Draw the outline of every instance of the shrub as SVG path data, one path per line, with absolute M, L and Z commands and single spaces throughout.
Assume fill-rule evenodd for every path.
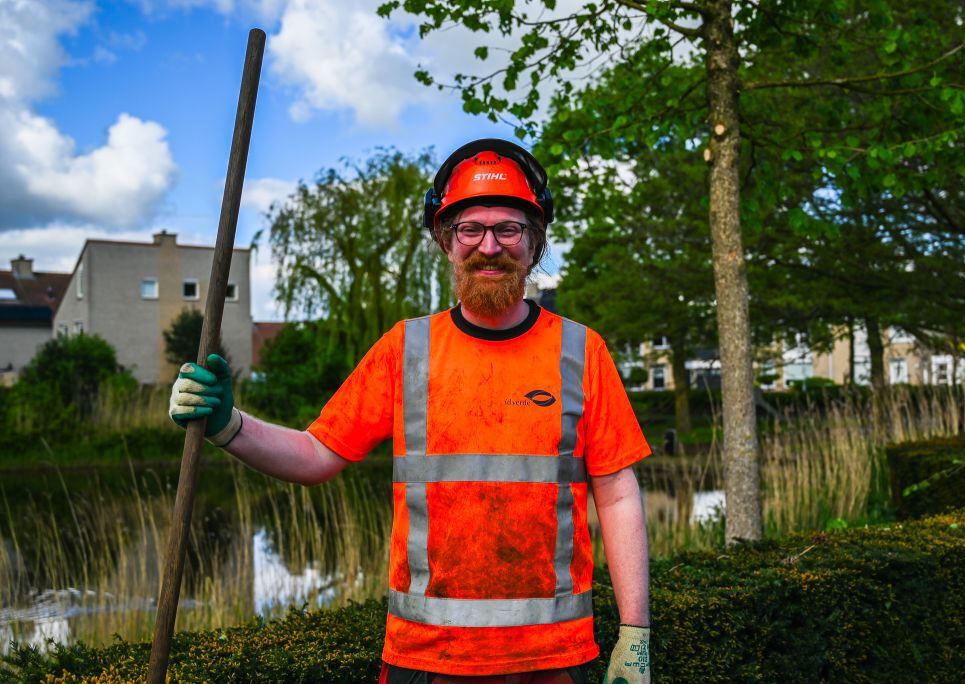
M 184 363 L 196 361 L 201 340 L 204 320 L 203 314 L 200 310 L 191 308 L 184 308 L 174 319 L 168 329 L 162 332 L 165 346 L 165 357 L 168 362 L 178 366 Z M 212 352 L 231 362 L 219 338 Z
M 665 682 L 959 682 L 965 663 L 965 510 L 952 514 L 896 525 L 788 537 L 713 553 L 688 553 L 652 566 L 653 679 Z M 293 611 L 283 620 L 222 630 L 177 634 L 173 644 L 170 671 L 174 679 L 187 681 L 374 682 L 377 676 L 386 608 L 385 600 L 351 605 L 344 609 L 315 612 Z M 9 679 L 53 682 L 128 681 L 144 676 L 150 645 L 119 643 L 99 650 L 80 645 L 56 647 L 47 657 L 21 645 L 4 658 Z M 595 630 L 603 654 L 591 664 L 591 681 L 601 681 L 617 632 L 618 618 L 612 589 L 599 571 L 594 586 Z
M 73 336 L 59 335 L 46 342 L 23 370 L 17 382 L 5 398 L 9 405 L 5 410 L 8 429 L 17 432 L 44 432 L 49 434 L 70 436 L 76 432 L 77 425 L 89 419 L 93 412 L 101 387 L 109 383 L 116 389 L 136 387 L 136 381 L 117 361 L 115 351 L 107 341 L 96 335 L 81 334 Z
M 895 445 L 886 449 L 890 473 L 892 501 L 899 519 L 904 519 L 940 513 L 951 508 L 965 507 L 965 435 L 961 435 Z
M 327 400 L 347 377 L 352 369 L 346 365 L 343 351 L 324 321 L 287 324 L 277 336 L 264 346 L 256 380 L 244 382 L 240 400 L 266 418 L 303 428 L 314 420 Z

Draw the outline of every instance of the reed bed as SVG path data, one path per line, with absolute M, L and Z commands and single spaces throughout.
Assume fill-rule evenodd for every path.
M 960 433 L 965 425 L 965 389 L 959 386 L 911 389 L 906 387 L 891 388 L 871 398 L 852 392 L 821 410 L 811 405 L 786 411 L 783 420 L 774 422 L 771 430 L 761 438 L 763 499 L 764 513 L 768 533 L 773 535 L 802 530 L 821 530 L 831 521 L 858 522 L 867 519 L 871 500 L 885 498 L 887 488 L 883 446 L 894 443 Z
M 226 478 L 232 492 L 225 506 L 197 512 L 191 532 L 177 625 L 178 630 L 209 629 L 245 622 L 255 613 L 255 586 L 268 595 L 260 610 L 265 619 L 285 614 L 291 605 L 333 606 L 384 592 L 391 506 L 368 478 L 348 475 L 311 489 L 271 482 L 235 463 L 206 476 Z M 63 640 L 107 643 L 115 633 L 126 639 L 149 639 L 153 628 L 154 602 L 161 581 L 158 573 L 166 548 L 175 491 L 151 471 L 135 472 L 132 467 L 128 485 L 120 493 L 95 482 L 81 498 L 65 486 L 46 500 L 33 499 L 18 505 L 15 516 L 7 491 L 3 491 L 4 521 L 0 525 L 0 637 L 31 641 L 42 647 L 44 634 Z M 277 578 L 281 586 L 271 587 L 271 577 L 256 578 L 257 540 L 264 542 L 276 563 L 279 558 L 288 572 Z M 284 602 L 270 601 L 273 590 L 288 598 Z M 62 499 L 53 507 L 52 498 Z

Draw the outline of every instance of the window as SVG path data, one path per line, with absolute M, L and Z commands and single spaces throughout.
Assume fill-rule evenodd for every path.
M 68 325 L 64 323 L 57 324 L 57 332 L 58 336 L 68 336 Z
M 156 278 L 143 278 L 141 284 L 141 295 L 142 299 L 158 299 L 158 283 Z
M 797 360 L 791 363 L 786 363 L 784 367 L 784 384 L 785 388 L 790 388 L 795 383 L 803 383 L 809 378 L 813 377 L 813 363 L 809 358 L 802 360 Z
M 653 339 L 653 349 L 658 350 L 665 350 L 670 348 L 669 342 L 666 336 L 660 336 Z
M 74 330 L 75 334 L 83 334 L 84 330 L 84 324 L 82 320 L 74 320 Z
M 662 390 L 666 388 L 666 369 L 664 365 L 658 365 L 653 367 L 652 377 L 653 381 L 653 390 Z
M 76 295 L 77 299 L 83 299 L 84 296 L 83 285 L 84 268 L 83 263 L 80 263 L 77 268 L 76 275 Z
M 939 362 L 935 364 L 935 377 L 934 384 L 944 385 L 949 384 L 949 368 L 947 363 L 943 362 Z
M 183 282 L 183 298 L 187 300 L 196 300 L 200 299 L 198 280 L 196 279 L 185 279 Z
M 890 359 L 890 384 L 900 384 L 907 383 L 908 381 L 907 363 L 905 357 L 899 357 Z
M 229 282 L 227 286 L 226 293 L 226 300 L 231 301 L 239 301 L 237 284 Z

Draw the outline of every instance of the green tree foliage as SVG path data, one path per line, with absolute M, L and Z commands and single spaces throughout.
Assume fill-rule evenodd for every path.
M 165 347 L 165 357 L 168 362 L 178 366 L 186 362 L 197 360 L 204 320 L 204 316 L 200 310 L 192 308 L 184 308 L 174 319 L 168 329 L 162 331 Z M 230 363 L 230 359 L 219 339 L 213 351 L 223 357 Z
M 81 334 L 73 336 L 60 335 L 45 343 L 21 373 L 19 379 L 6 398 L 10 405 L 7 412 L 8 429 L 19 432 L 75 433 L 82 431 L 78 424 L 90 418 L 95 408 L 100 390 L 109 382 L 117 389 L 133 389 L 137 381 L 118 364 L 114 350 L 107 341 L 96 335 Z
M 964 97 L 955 56 L 962 48 L 960 33 L 943 27 L 962 25 L 963 6 L 955 1 L 862 3 L 857 0 L 668 0 L 642 3 L 635 0 L 603 0 L 581 4 L 571 12 L 557 11 L 557 0 L 525 3 L 500 0 L 390 0 L 379 8 L 384 16 L 400 8 L 421 18 L 420 36 L 454 22 L 483 34 L 493 32 L 519 39 L 505 63 L 477 76 L 457 74 L 454 85 L 462 91 L 465 111 L 520 119 L 519 134 L 534 133 L 542 83 L 553 83 L 556 103 L 574 98 L 577 88 L 563 77 L 578 69 L 605 69 L 640 51 L 647 59 L 641 77 L 609 91 L 604 116 L 566 131 L 557 146 L 558 166 L 576 167 L 584 144 L 592 138 L 640 138 L 653 147 L 665 135 L 693 141 L 708 163 L 709 226 L 712 239 L 724 402 L 725 477 L 728 503 L 727 538 L 759 538 L 762 531 L 747 282 L 741 208 L 743 133 L 757 145 L 780 149 L 789 161 L 819 160 L 814 175 L 849 173 L 859 190 L 871 192 L 879 185 L 904 191 L 896 173 L 862 174 L 862 169 L 891 170 L 908 151 L 940 170 L 943 150 L 961 138 Z M 674 78 L 667 72 L 674 66 L 702 66 L 695 80 Z M 917 105 L 920 116 L 911 129 L 893 115 L 898 107 L 910 113 Z M 782 178 L 769 178 L 775 198 L 784 194 Z M 436 80 L 427 70 L 420 70 L 415 76 L 430 86 Z M 800 116 L 815 107 L 822 109 L 820 122 Z M 474 50 L 480 60 L 488 59 L 490 52 L 484 44 Z M 752 163 L 754 173 L 767 173 Z
M 259 366 L 255 369 L 257 377 L 245 384 L 244 399 L 246 405 L 259 411 L 264 417 L 302 428 L 315 418 L 326 401 L 345 379 L 352 370 L 336 346 L 329 346 L 327 342 L 332 336 L 324 321 L 287 324 L 276 337 L 267 342 L 262 352 Z
M 666 139 L 655 148 L 635 144 L 623 150 L 616 163 L 590 162 L 573 171 L 562 171 L 558 180 L 571 208 L 555 228 L 561 237 L 575 236 L 558 290 L 559 311 L 592 325 L 613 342 L 635 346 L 642 341 L 665 336 L 669 342 L 674 382 L 676 426 L 679 432 L 691 431 L 688 374 L 684 364 L 697 348 L 714 347 L 716 339 L 713 274 L 706 217 L 706 188 L 702 178 L 705 169 L 695 164 L 684 144 Z M 555 120 L 548 125 L 548 132 L 561 124 Z
M 295 311 L 309 318 L 319 316 L 325 320 L 330 345 L 325 353 L 341 352 L 347 366 L 353 366 L 378 338 L 400 319 L 425 314 L 451 300 L 448 264 L 421 224 L 423 196 L 434 164 L 428 152 L 411 157 L 394 150 L 381 150 L 361 164 L 345 163 L 342 168 L 322 170 L 313 186 L 302 184 L 286 202 L 269 212 L 272 255 L 277 266 L 276 293 L 288 316 Z

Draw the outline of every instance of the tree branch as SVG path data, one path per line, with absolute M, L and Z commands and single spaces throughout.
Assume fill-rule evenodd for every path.
M 846 87 L 852 84 L 887 79 L 898 78 L 926 70 L 948 59 L 965 47 L 965 43 L 961 43 L 931 62 L 912 68 L 903 71 L 883 74 L 874 74 L 848 78 L 820 80 L 795 80 L 773 81 L 750 82 L 742 84 L 741 89 L 745 91 L 769 88 L 800 87 L 812 87 L 827 86 Z

